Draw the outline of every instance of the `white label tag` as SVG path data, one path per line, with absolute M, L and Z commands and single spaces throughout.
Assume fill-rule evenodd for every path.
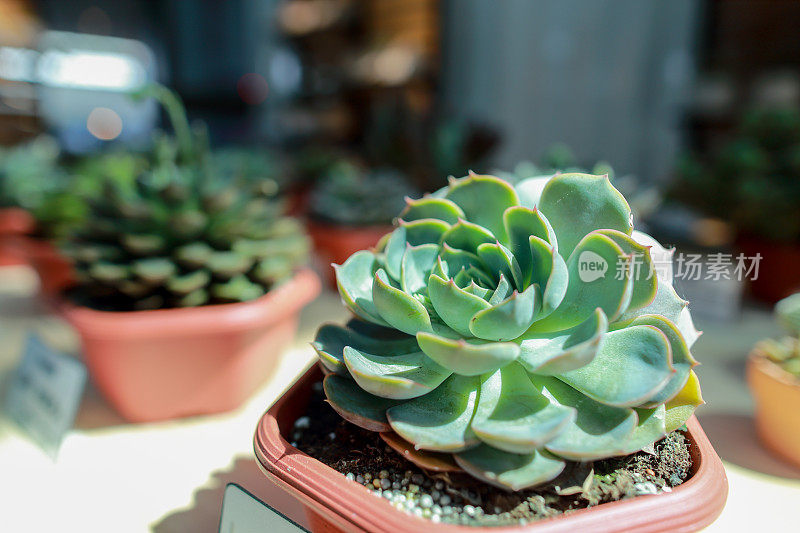
M 262 533 L 267 531 L 271 533 L 295 533 L 308 531 L 291 520 L 270 506 L 262 502 L 238 485 L 232 483 L 227 485 L 224 494 L 219 529 L 219 533 Z
M 9 416 L 13 420 L 42 448 L 53 457 L 56 456 L 65 435 L 72 427 L 82 396 L 86 381 L 86 368 L 81 362 L 48 346 L 33 334 L 28 338 L 21 361 L 12 376 L 5 400 L 5 409 Z

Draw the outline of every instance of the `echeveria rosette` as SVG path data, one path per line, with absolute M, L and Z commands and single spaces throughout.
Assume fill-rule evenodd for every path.
M 313 344 L 327 373 L 324 386 L 329 403 L 346 419 L 369 430 L 393 433 L 386 440 L 397 449 L 397 442 L 407 442 L 406 456 L 424 465 L 451 464 L 486 482 L 516 490 L 551 480 L 563 470 L 566 461 L 588 461 L 633 453 L 646 447 L 682 425 L 702 401 L 689 347 L 697 337 L 686 306 L 671 287 L 671 254 L 646 235 L 634 231 L 629 205 L 604 175 L 564 174 L 522 181 L 515 188 L 496 177 L 469 175 L 424 198 L 409 201 L 393 232 L 385 237 L 374 251 L 359 251 L 336 269 L 338 287 L 344 302 L 356 316 L 346 326 L 324 325 Z

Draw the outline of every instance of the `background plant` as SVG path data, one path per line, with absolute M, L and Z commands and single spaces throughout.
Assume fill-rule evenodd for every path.
M 103 181 L 103 194 L 89 202 L 90 214 L 71 237 L 65 249 L 74 260 L 79 284 L 73 294 L 80 302 L 96 307 L 119 310 L 180 307 L 250 300 L 258 297 L 291 276 L 296 268 L 305 261 L 309 246 L 298 222 L 282 215 L 284 205 L 276 198 L 277 184 L 268 180 L 251 180 L 235 175 L 220 173 L 208 156 L 207 137 L 203 128 L 190 129 L 181 102 L 164 87 L 150 87 L 142 96 L 152 95 L 158 98 L 169 112 L 176 136 L 162 136 L 157 139 L 145 170 L 130 185 L 112 180 Z
M 742 118 L 735 137 L 707 156 L 689 155 L 681 159 L 677 170 L 678 178 L 670 196 L 691 206 L 708 215 L 727 220 L 742 234 L 760 237 L 769 241 L 794 243 L 800 240 L 800 212 L 795 208 L 800 200 L 800 109 L 793 107 L 770 107 L 749 110 Z
M 405 197 L 415 193 L 414 188 L 399 171 L 388 168 L 369 170 L 352 160 L 341 159 L 329 168 L 324 178 L 318 182 L 310 197 L 310 216 L 317 220 L 334 224 L 354 226 L 391 225 L 393 216 L 405 205 Z
M 776 304 L 775 311 L 779 321 L 791 334 L 778 340 L 772 339 L 767 339 L 756 344 L 756 351 L 762 354 L 787 372 L 800 379 L 800 292 L 784 299 Z
M 520 182 L 515 188 L 497 177 L 469 175 L 430 195 L 408 203 L 395 230 L 384 238 L 375 251 L 358 251 L 336 270 L 341 299 L 356 316 L 345 327 L 329 324 L 320 328 L 313 344 L 328 373 L 323 385 L 329 402 L 344 418 L 366 429 L 383 432 L 386 440 L 411 460 L 459 468 L 488 483 L 515 490 L 552 480 L 564 469 L 566 461 L 587 461 L 628 454 L 646 448 L 683 424 L 702 401 L 690 347 L 697 337 L 686 304 L 671 286 L 671 270 L 652 275 L 653 253 L 659 254 L 659 264 L 671 262 L 671 255 L 646 234 L 634 233 L 630 207 L 605 176 L 562 174 Z

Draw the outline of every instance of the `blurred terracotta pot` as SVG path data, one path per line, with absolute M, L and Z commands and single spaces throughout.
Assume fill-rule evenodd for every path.
M 50 241 L 35 239 L 28 239 L 25 245 L 25 252 L 27 260 L 38 276 L 40 281 L 40 292 L 46 296 L 54 296 L 74 283 L 72 264 Z
M 695 417 L 687 422 L 693 464 L 690 478 L 671 492 L 616 501 L 572 512 L 555 518 L 510 527 L 474 527 L 437 523 L 419 518 L 397 509 L 385 499 L 374 497 L 367 488 L 348 480 L 342 474 L 291 446 L 287 440 L 297 419 L 306 413 L 313 385 L 322 379 L 322 373 L 316 364 L 306 372 L 261 418 L 254 435 L 254 449 L 259 466 L 268 479 L 296 498 L 305 506 L 311 529 L 316 532 L 364 531 L 373 532 L 392 531 L 409 533 L 423 531 L 458 533 L 515 533 L 519 532 L 560 533 L 583 531 L 628 532 L 697 531 L 713 522 L 721 514 L 729 491 L 723 465 Z
M 313 241 L 316 252 L 325 266 L 326 278 L 329 284 L 336 287 L 334 270 L 330 267 L 330 263 L 343 264 L 354 252 L 374 247 L 383 236 L 393 230 L 392 225 L 368 226 L 347 226 L 328 224 L 310 220 L 307 225 L 309 233 Z
M 19 208 L 12 207 L 10 208 L 0 208 L 0 266 L 5 266 L 25 264 L 26 260 L 24 247 L 25 241 L 25 236 L 31 233 L 35 226 L 35 222 L 32 216 L 26 210 Z
M 112 405 L 126 418 L 136 423 L 227 411 L 237 407 L 253 393 L 274 370 L 283 350 L 291 341 L 296 331 L 300 310 L 319 294 L 320 282 L 314 273 L 307 269 L 298 273 L 288 282 L 256 300 L 242 303 L 204 306 L 195 308 L 124 312 L 105 312 L 63 303 L 60 307 L 62 314 L 77 330 L 82 340 L 84 358 L 93 380 Z
M 800 246 L 793 244 L 774 243 L 749 237 L 737 238 L 737 248 L 748 258 L 756 257 L 757 253 L 761 255 L 758 277 L 749 281 L 750 291 L 754 297 L 764 302 L 772 304 L 800 290 Z
M 764 356 L 759 350 L 754 350 L 749 357 L 747 365 L 747 379 L 756 403 L 756 427 L 760 438 L 765 447 L 778 456 L 800 467 L 800 381 Z

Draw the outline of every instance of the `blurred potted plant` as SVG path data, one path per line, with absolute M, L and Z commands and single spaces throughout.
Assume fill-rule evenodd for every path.
M 649 236 L 633 230 L 630 206 L 604 175 L 562 174 L 519 182 L 515 188 L 497 177 L 469 175 L 426 197 L 408 202 L 396 228 L 375 251 L 358 251 L 335 271 L 341 298 L 355 316 L 347 325 L 322 325 L 313 344 L 325 375 L 320 391 L 329 407 L 313 394 L 321 373 L 313 368 L 263 416 L 255 435 L 255 454 L 269 478 L 304 502 L 315 529 L 382 531 L 390 522 L 397 531 L 454 530 L 448 523 L 548 531 L 601 530 L 663 531 L 700 529 L 720 514 L 728 491 L 721 463 L 692 414 L 702 400 L 690 348 L 698 336 L 685 302 L 674 293 L 669 272 L 651 270 L 655 261 L 671 263 L 671 255 Z M 527 521 L 560 516 L 532 527 Z M 669 447 L 689 441 L 683 452 Z
M 800 406 L 800 337 L 800 292 L 778 302 L 775 308 L 776 314 L 781 323 L 792 335 L 779 340 L 767 339 L 757 344 L 749 356 L 747 367 L 747 375 L 749 384 L 756 401 L 756 422 L 758 433 L 765 446 L 776 454 L 800 467 L 800 410 L 796 407 Z
M 114 151 L 82 157 L 72 162 L 62 162 L 61 178 L 56 180 L 30 210 L 36 222 L 36 229 L 26 244 L 27 260 L 39 276 L 41 292 L 48 296 L 56 295 L 75 281 L 71 260 L 60 251 L 59 247 L 75 228 L 81 224 L 89 214 L 88 201 L 98 199 L 103 193 L 103 182 L 112 181 L 122 186 L 132 186 L 135 177 L 145 168 L 146 160 L 142 155 L 126 152 Z M 39 178 L 53 180 L 52 176 Z
M 737 137 L 725 144 L 711 156 L 703 159 L 693 156 L 684 157 L 678 167 L 678 180 L 670 195 L 706 214 L 731 222 L 737 233 L 737 247 L 748 257 L 761 256 L 759 276 L 751 281 L 751 290 L 754 296 L 772 303 L 800 289 L 800 213 L 796 207 L 800 199 L 800 108 L 768 107 L 751 110 L 742 117 Z
M 58 183 L 58 172 L 57 161 L 60 149 L 53 138 L 45 136 L 41 136 L 21 145 L 0 149 L 0 264 L 24 264 L 27 260 L 24 236 L 34 233 L 36 222 L 31 212 L 36 208 Z
M 316 276 L 303 266 L 310 245 L 298 221 L 282 216 L 282 205 L 273 197 L 278 187 L 259 183 L 253 188 L 220 174 L 208 159 L 206 142 L 201 130 L 191 132 L 180 100 L 166 88 L 151 85 L 141 95 L 157 97 L 168 110 L 176 135 L 157 140 L 152 164 L 129 186 L 106 180 L 103 194 L 89 202 L 91 212 L 68 239 L 64 249 L 75 261 L 76 285 L 67 293 L 70 301 L 61 306 L 64 316 L 80 333 L 87 365 L 97 385 L 122 415 L 135 422 L 223 411 L 236 407 L 262 383 L 295 331 L 300 309 L 316 296 L 320 286 Z
M 332 166 L 324 177 L 317 183 L 310 196 L 308 228 L 317 253 L 326 266 L 331 263 L 341 264 L 356 251 L 374 246 L 382 236 L 391 231 L 393 216 L 403 207 L 406 195 L 413 194 L 414 189 L 399 172 L 389 169 L 377 169 L 369 171 L 351 160 L 343 159 Z M 330 284 L 335 284 L 333 271 L 328 268 Z

